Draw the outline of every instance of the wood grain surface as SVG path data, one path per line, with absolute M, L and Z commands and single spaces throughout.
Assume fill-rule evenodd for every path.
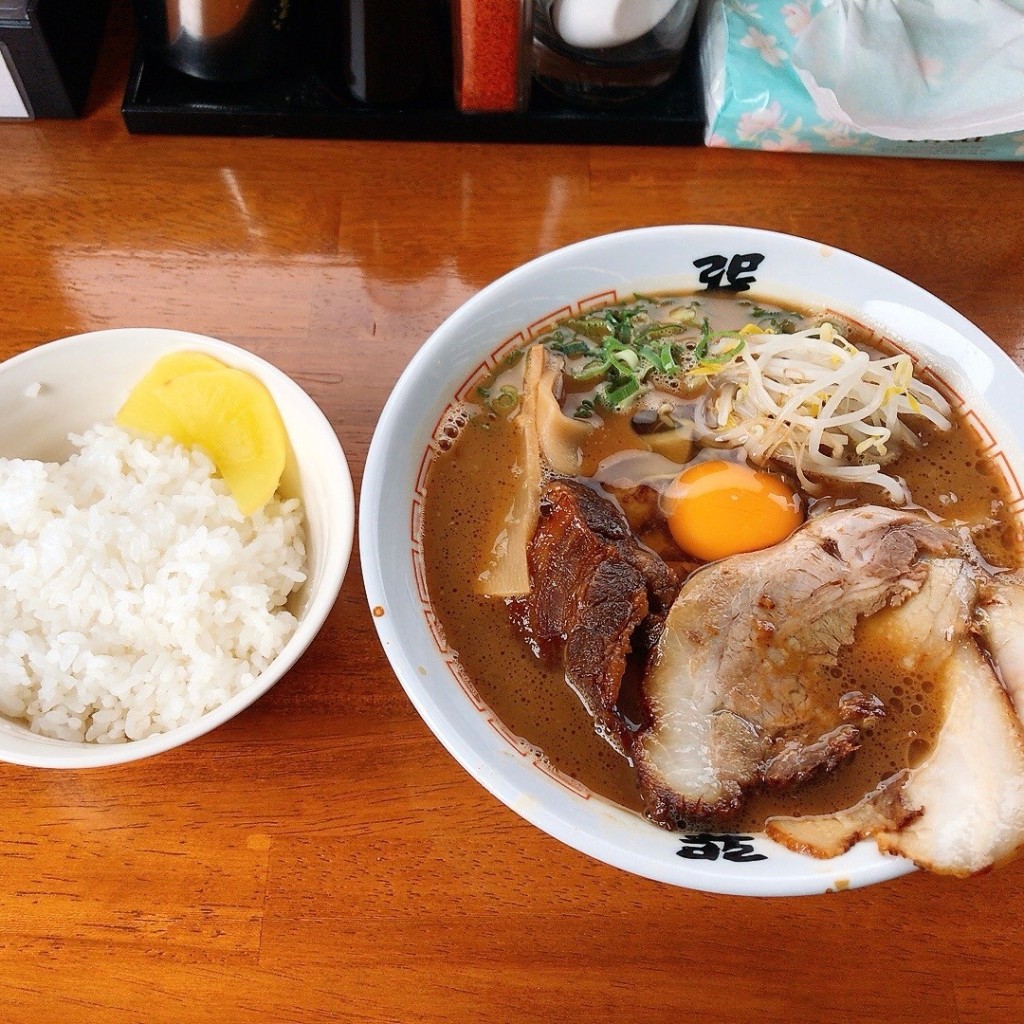
M 318 638 L 292 672 L 250 710 L 195 743 L 149 760 L 108 770 L 54 772 L 0 765 L 0 1020 L 6 1022 L 611 1021 L 866 1021 L 981 1024 L 1024 1017 L 1022 990 L 1024 861 L 967 882 L 918 874 L 867 889 L 803 899 L 740 899 L 674 889 L 617 871 L 559 844 L 494 800 L 446 754 L 411 707 L 376 642 L 355 555 L 340 598 Z M 1024 192 L 1020 165 L 748 153 L 697 149 L 423 144 L 129 136 L 119 118 L 131 25 L 115 22 L 83 120 L 0 125 L 0 357 L 82 331 L 129 325 L 167 326 L 223 337 L 273 361 L 311 392 L 335 425 L 357 483 L 378 413 L 402 368 L 434 327 L 477 289 L 516 265 L 562 244 L 615 229 L 672 222 L 734 223 L 795 232 L 848 249 L 910 278 L 963 312 L 1019 361 L 1024 361 Z

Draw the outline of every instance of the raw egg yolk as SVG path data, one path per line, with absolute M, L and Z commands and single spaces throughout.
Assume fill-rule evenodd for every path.
M 664 503 L 669 531 L 676 542 L 685 552 L 706 562 L 734 554 L 762 549 L 785 540 L 803 521 L 800 499 L 779 477 L 738 464 L 720 461 L 708 461 L 696 464 L 683 471 L 665 492 Z

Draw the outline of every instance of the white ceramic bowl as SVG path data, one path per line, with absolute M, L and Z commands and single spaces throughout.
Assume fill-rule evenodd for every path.
M 354 525 L 353 491 L 347 463 L 334 430 L 317 405 L 293 380 L 264 360 L 234 345 L 199 335 L 164 329 L 128 328 L 89 333 L 42 345 L 0 364 L 0 452 L 1 456 L 62 461 L 73 451 L 66 435 L 112 419 L 132 386 L 166 353 L 185 349 L 205 352 L 260 379 L 273 396 L 286 428 L 292 455 L 281 492 L 302 498 L 306 520 L 307 582 L 290 600 L 300 623 L 282 651 L 252 685 L 190 724 L 140 740 L 114 744 L 90 744 L 56 740 L 32 734 L 26 726 L 0 718 L 0 760 L 38 767 L 77 768 L 123 763 L 156 754 L 203 735 L 248 707 L 284 675 L 312 641 L 336 600 L 350 557 Z M 39 395 L 29 397 L 38 383 Z
M 1006 474 L 1020 514 L 1023 463 L 1013 438 L 1024 436 L 1024 378 L 1004 353 L 966 319 L 933 296 L 895 274 L 848 253 L 804 239 L 749 228 L 693 225 L 647 228 L 590 239 L 540 257 L 491 284 L 457 310 L 425 343 L 400 379 L 380 419 L 368 457 L 361 495 L 360 546 L 366 590 L 384 650 L 414 705 L 443 744 L 476 779 L 523 817 L 571 846 L 611 864 L 657 880 L 709 891 L 763 895 L 795 895 L 863 885 L 891 878 L 914 869 L 908 861 L 880 854 L 872 842 L 862 842 L 838 859 L 823 861 L 792 853 L 760 835 L 745 843 L 691 843 L 561 777 L 509 733 L 453 673 L 427 599 L 417 526 L 427 468 L 441 417 L 483 370 L 552 321 L 584 307 L 642 293 L 701 290 L 709 284 L 751 283 L 750 294 L 840 311 L 929 356 L 987 439 L 988 454 Z

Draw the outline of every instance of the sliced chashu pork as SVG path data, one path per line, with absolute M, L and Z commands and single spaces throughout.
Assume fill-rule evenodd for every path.
M 944 555 L 959 553 L 952 533 L 910 513 L 875 507 L 832 512 L 808 523 L 788 540 L 769 549 L 712 563 L 689 578 L 672 607 L 642 689 L 650 721 L 633 739 L 632 749 L 648 814 L 669 825 L 697 818 L 727 818 L 739 810 L 749 790 L 763 785 L 790 786 L 838 766 L 860 745 L 862 720 L 876 711 L 869 700 L 853 700 L 852 706 L 828 698 L 822 675 L 836 663 L 839 650 L 852 641 L 858 620 L 917 593 L 928 573 L 921 554 Z
M 1024 729 L 1007 693 L 970 631 L 979 588 L 997 602 L 998 613 L 985 621 L 985 636 L 1004 656 L 1018 641 L 1021 619 L 1016 619 L 1017 632 L 1004 633 L 1009 609 L 1024 610 L 1024 591 L 1011 577 L 1001 582 L 960 559 L 937 559 L 927 562 L 928 573 L 918 594 L 869 625 L 885 630 L 885 636 L 908 670 L 927 676 L 935 685 L 934 698 L 944 702 L 945 714 L 932 750 L 921 764 L 895 776 L 853 808 L 830 815 L 769 819 L 766 830 L 771 837 L 795 850 L 825 857 L 837 856 L 862 837 L 873 836 L 882 851 L 903 854 L 929 870 L 960 875 L 976 873 L 1013 856 L 1024 844 Z M 1024 690 L 1024 678 L 1016 674 L 1011 681 L 1018 691 Z
M 1024 570 L 1000 574 L 984 581 L 981 589 L 978 618 L 981 634 L 1019 717 L 1024 721 Z

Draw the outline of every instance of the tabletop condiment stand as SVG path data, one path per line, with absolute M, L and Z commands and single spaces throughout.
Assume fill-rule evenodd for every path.
M 294 8 L 287 59 L 266 74 L 243 81 L 210 81 L 180 71 L 151 48 L 140 45 L 132 65 L 122 107 L 125 126 L 133 133 L 470 141 L 694 145 L 701 143 L 704 124 L 696 30 L 692 32 L 678 72 L 666 85 L 628 106 L 590 109 L 568 103 L 534 83 L 530 89 L 528 44 L 521 51 L 526 67 L 510 68 L 498 28 L 487 22 L 489 9 L 508 13 L 509 5 L 472 0 L 421 0 L 415 5 L 396 0 L 342 0 L 333 4 Z M 495 56 L 504 56 L 503 73 L 519 76 L 519 110 L 501 110 L 514 87 L 495 80 Z M 136 0 L 140 3 L 164 3 L 172 0 Z

